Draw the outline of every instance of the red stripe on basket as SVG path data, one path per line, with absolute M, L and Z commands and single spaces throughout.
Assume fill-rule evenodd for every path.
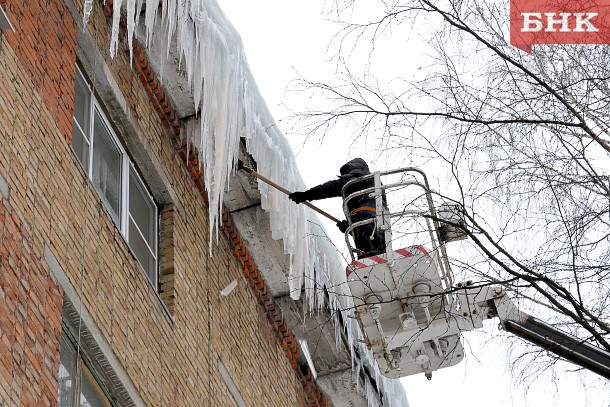
M 415 255 L 411 252 L 405 249 L 399 249 L 395 251 L 395 252 L 405 257 L 411 257 Z
M 378 263 L 387 263 L 387 260 L 381 257 L 377 256 L 372 256 L 367 259 L 369 259 Z
M 351 263 L 350 266 L 353 266 L 357 268 L 363 268 L 368 266 L 367 264 L 359 262 L 360 261 L 355 261 Z
M 420 245 L 415 245 L 414 247 L 418 249 L 421 253 L 429 257 L 430 257 L 430 255 L 424 247 Z

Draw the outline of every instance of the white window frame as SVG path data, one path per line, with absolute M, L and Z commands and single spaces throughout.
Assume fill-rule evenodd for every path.
M 146 238 L 143 238 L 144 242 L 154 260 L 153 270 L 154 270 L 153 276 L 149 276 L 149 270 L 146 270 L 132 249 L 134 256 L 144 271 L 153 288 L 158 292 L 159 282 L 159 264 L 158 259 L 159 235 L 159 208 L 139 174 L 134 164 L 130 159 L 125 149 L 116 134 L 110 122 L 103 111 L 87 79 L 78 66 L 76 68 L 76 75 L 81 77 L 87 88 L 90 100 L 88 113 L 89 122 L 87 132 L 84 131 L 73 115 L 73 122 L 86 137 L 90 137 L 88 144 L 88 159 L 87 168 L 78 160 L 87 174 L 88 178 L 92 181 L 93 171 L 93 155 L 95 115 L 97 112 L 102 120 L 102 124 L 106 127 L 111 137 L 113 142 L 117 147 L 121 156 L 121 185 L 120 212 L 118 215 L 118 224 L 112 213 L 112 209 L 106 208 L 109 212 L 113 221 L 125 239 L 126 242 L 131 249 L 129 237 L 129 222 L 130 218 L 129 207 L 129 194 L 130 174 L 132 171 L 141 187 L 141 190 L 150 201 L 154 209 L 154 225 L 155 247 L 151 248 Z M 134 225 L 142 237 L 144 237 L 138 225 L 134 221 Z M 106 205 L 104 197 L 100 196 L 101 199 Z
M 147 240 L 140 229 L 139 225 L 134 221 L 134 225 L 144 242 L 154 260 L 154 264 L 153 268 L 154 272 L 153 282 L 151 279 L 151 283 L 156 288 L 158 288 L 159 270 L 158 254 L 159 240 L 159 209 L 142 180 L 134 164 L 128 159 L 128 167 L 126 171 L 124 171 L 124 198 L 125 210 L 122 211 L 124 215 L 123 223 L 124 227 L 124 235 L 128 243 L 130 242 L 129 231 L 129 226 L 130 218 L 132 218 L 131 213 L 129 210 L 129 178 L 132 172 L 133 173 L 141 188 L 140 189 L 152 203 L 154 210 L 154 225 L 155 247 L 151 248 Z M 147 275 L 149 270 L 145 270 Z

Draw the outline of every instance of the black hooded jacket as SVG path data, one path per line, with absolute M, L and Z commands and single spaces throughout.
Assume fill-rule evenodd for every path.
M 343 165 L 340 169 L 340 175 L 338 179 L 329 181 L 305 191 L 305 196 L 306 200 L 316 200 L 334 197 L 340 197 L 343 186 L 348 182 L 356 178 L 371 174 L 367 164 L 362 158 L 355 158 Z M 365 195 L 356 197 L 350 200 L 348 204 L 349 211 L 365 206 L 375 207 L 375 197 Z M 361 190 L 374 187 L 374 178 L 370 178 L 351 185 L 346 192 L 346 196 Z

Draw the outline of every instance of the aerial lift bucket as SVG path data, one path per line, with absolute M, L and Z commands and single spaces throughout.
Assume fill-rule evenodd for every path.
M 433 370 L 454 365 L 463 359 L 464 353 L 459 331 L 456 326 L 452 327 L 451 309 L 454 298 L 446 293 L 453 284 L 443 240 L 441 240 L 439 219 L 432 200 L 432 195 L 425 174 L 416 168 L 405 168 L 394 171 L 379 172 L 351 181 L 344 188 L 344 211 L 350 225 L 346 232 L 346 240 L 352 259 L 346 270 L 348 284 L 354 302 L 354 317 L 360 325 L 366 345 L 370 348 L 382 374 L 393 379 L 422 372 L 430 379 Z M 353 230 L 368 223 L 375 223 L 375 230 L 385 233 L 386 253 L 356 260 L 349 237 Z M 416 242 L 398 249 L 393 249 L 392 224 L 394 219 L 403 219 L 407 217 L 417 218 L 426 226 L 425 243 L 428 247 Z M 405 209 L 395 212 L 383 205 L 382 196 L 386 193 L 391 203 L 393 190 L 415 189 L 421 204 L 416 209 Z M 376 200 L 378 210 L 375 218 L 353 223 L 348 206 L 350 200 L 366 194 Z M 350 183 L 361 181 L 373 177 L 375 186 L 346 196 Z M 401 176 L 397 182 L 381 182 L 382 178 L 395 175 Z M 445 230 L 445 235 L 458 236 L 457 230 Z M 456 215 L 447 206 L 442 214 Z

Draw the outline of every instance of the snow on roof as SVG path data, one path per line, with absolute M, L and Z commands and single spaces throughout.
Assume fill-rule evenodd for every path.
M 206 187 L 209 198 L 210 221 L 214 228 L 210 228 L 211 239 L 215 230 L 218 234 L 219 210 L 238 155 L 240 138 L 245 138 L 247 150 L 257 162 L 258 171 L 290 191 L 302 190 L 306 187 L 299 173 L 292 150 L 287 140 L 277 127 L 258 89 L 247 63 L 240 36 L 225 16 L 215 0 L 114 0 L 114 13 L 110 50 L 113 57 L 117 49 L 121 10 L 126 9 L 129 47 L 144 6 L 145 38 L 140 40 L 150 47 L 155 22 L 159 19 L 166 33 L 165 47 L 167 56 L 174 43 L 181 67 L 186 74 L 196 110 L 201 113 L 198 134 L 190 134 L 190 140 L 200 153 L 199 161 L 203 166 Z M 350 349 L 358 348 L 361 359 L 352 358 L 355 371 L 359 370 L 360 360 L 374 370 L 378 387 L 382 388 L 390 405 L 407 405 L 401 383 L 381 377 L 369 352 L 358 340 L 361 335 L 356 323 L 346 316 L 352 305 L 344 273 L 345 267 L 339 254 L 328 239 L 316 237 L 326 235 L 315 214 L 301 205 L 295 205 L 281 192 L 259 181 L 262 208 L 269 213 L 272 237 L 283 241 L 285 252 L 290 255 L 289 285 L 291 298 L 299 299 L 304 285 L 305 299 L 311 312 L 325 305 L 325 286 L 330 294 L 329 304 L 332 310 L 342 312 L 346 322 Z M 93 0 L 85 0 L 84 22 L 88 19 Z M 370 405 L 375 405 L 373 391 L 367 391 Z M 336 327 L 340 326 L 338 312 L 333 312 Z M 341 330 L 336 328 L 338 345 Z

